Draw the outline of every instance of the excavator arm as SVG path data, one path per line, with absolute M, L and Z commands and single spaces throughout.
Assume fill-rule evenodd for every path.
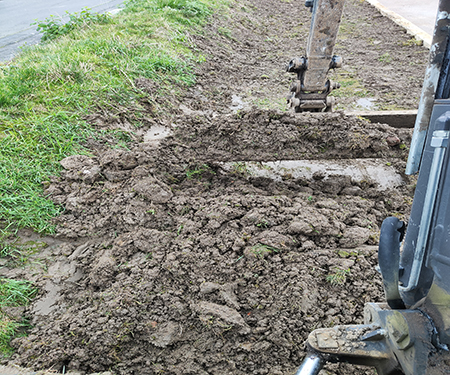
M 339 84 L 332 82 L 327 78 L 327 74 L 330 69 L 338 68 L 342 66 L 342 61 L 341 57 L 333 55 L 333 52 L 341 18 L 345 0 L 306 0 L 305 6 L 312 8 L 312 18 L 309 36 L 307 44 L 306 56 L 292 59 L 287 67 L 287 72 L 297 73 L 297 80 L 291 85 L 290 93 L 287 99 L 290 107 L 294 108 L 296 112 L 311 111 L 331 111 L 333 104 L 333 98 L 327 96 L 331 91 L 339 87 Z

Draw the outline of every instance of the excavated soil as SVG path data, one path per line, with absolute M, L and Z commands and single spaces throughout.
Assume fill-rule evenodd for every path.
M 3 275 L 29 278 L 40 286 L 40 295 L 25 312 L 34 326 L 27 336 L 12 341 L 17 351 L 10 363 L 36 368 L 87 373 L 109 371 L 115 374 L 257 374 L 292 375 L 303 359 L 306 336 L 315 328 L 362 322 L 364 302 L 383 302 L 380 276 L 375 269 L 377 262 L 376 247 L 382 220 L 391 214 L 407 219 L 415 180 L 402 175 L 412 131 L 376 124 L 341 113 L 295 114 L 278 109 L 289 88 L 290 77 L 282 68 L 292 55 L 303 53 L 311 15 L 299 2 L 275 0 L 249 0 L 235 5 L 226 17 L 214 17 L 202 34 L 189 36 L 207 60 L 197 68 L 198 82 L 177 98 L 170 98 L 176 107 L 170 115 L 154 115 L 151 104 L 170 99 L 157 96 L 158 85 L 140 78 L 135 84 L 148 94 L 149 113 L 143 128 L 127 150 L 109 148 L 103 141 L 91 140 L 88 144 L 95 157 L 73 156 L 61 161 L 64 170 L 61 176 L 53 177 L 45 193 L 66 209 L 57 220 L 57 236 L 39 239 L 48 245 L 39 256 L 41 264 L 26 270 L 2 268 Z M 409 36 L 363 1 L 348 0 L 337 49 L 346 63 L 346 73 L 357 79 L 379 106 L 416 107 L 427 51 L 413 42 Z M 252 173 L 244 161 L 306 160 L 344 161 L 351 166 L 354 159 L 374 159 L 398 172 L 403 184 L 384 191 L 372 178 L 359 179 L 317 172 L 310 178 L 296 177 L 287 171 L 278 179 Z M 374 370 L 343 365 L 327 365 L 326 370 L 336 374 L 372 374 Z M 125 127 L 127 119 L 92 115 L 93 122 L 99 126 Z M 359 96 L 342 96 L 341 107 L 357 108 Z M 168 131 L 172 133 L 158 141 L 154 138 Z M 388 52 L 393 61 L 380 58 Z

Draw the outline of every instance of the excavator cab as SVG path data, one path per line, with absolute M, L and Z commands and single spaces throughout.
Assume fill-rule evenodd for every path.
M 450 119 L 450 0 L 440 0 L 437 18 L 408 161 L 406 174 L 416 174 L 420 169 L 410 217 L 407 225 L 395 217 L 386 218 L 381 227 L 378 258 L 387 303 L 367 303 L 364 312 L 364 324 L 340 326 L 315 330 L 309 336 L 307 342 L 308 353 L 296 375 L 317 375 L 326 362 L 344 362 L 375 367 L 379 375 L 403 374 L 408 375 L 450 374 L 450 155 L 449 151 Z M 316 66 L 316 60 L 308 42 L 308 57 L 293 63 L 290 69 L 298 73 L 298 87 L 291 91 L 290 102 L 297 112 L 312 108 L 319 108 L 314 95 L 322 95 L 327 89 L 317 92 L 310 89 L 308 75 L 316 75 L 314 70 L 309 71 L 308 66 Z M 339 24 L 334 11 L 338 7 L 342 13 L 343 0 L 314 0 L 312 29 L 326 29 L 316 23 L 324 19 Z M 320 57 L 333 61 L 332 53 L 327 52 Z M 327 19 L 327 8 L 333 8 L 332 15 Z M 324 45 L 317 44 L 318 51 L 325 51 Z M 326 99 L 320 110 L 326 110 Z M 316 37 L 309 35 L 312 44 Z M 327 28 L 332 35 L 335 29 Z M 305 104 L 311 98 L 312 104 Z M 298 69 L 301 64 L 305 69 Z

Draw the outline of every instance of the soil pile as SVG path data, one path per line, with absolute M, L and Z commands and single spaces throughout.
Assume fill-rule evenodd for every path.
M 312 179 L 295 178 L 287 172 L 280 181 L 251 174 L 243 161 L 316 160 L 376 158 L 402 173 L 412 132 L 372 123 L 342 114 L 293 114 L 254 106 L 258 99 L 274 100 L 287 92 L 289 78 L 278 72 L 280 60 L 288 60 L 289 46 L 298 44 L 299 37 L 292 38 L 292 27 L 305 36 L 308 26 L 299 25 L 297 3 L 273 0 L 251 1 L 233 9 L 228 20 L 216 19 L 205 35 L 193 37 L 208 59 L 199 69 L 199 81 L 182 99 L 174 116 L 154 119 L 160 131 L 170 129 L 171 135 L 159 141 L 144 136 L 128 150 L 111 150 L 92 140 L 91 147 L 97 157 L 73 156 L 63 160 L 64 174 L 52 180 L 46 192 L 67 210 L 58 220 L 58 242 L 49 248 L 49 272 L 33 277 L 41 284 L 42 295 L 29 311 L 34 327 L 28 337 L 15 339 L 15 363 L 34 367 L 88 372 L 111 371 L 118 374 L 292 374 L 301 363 L 306 336 L 315 328 L 362 322 L 363 303 L 383 301 L 380 277 L 374 268 L 377 263 L 376 246 L 382 220 L 389 215 L 408 217 L 414 183 L 403 176 L 403 184 L 394 190 L 382 191 L 375 180 L 355 180 L 348 176 L 327 177 L 317 172 Z M 386 80 L 395 80 L 391 97 L 409 106 L 410 96 L 420 95 L 409 74 L 396 67 L 383 74 Z M 393 24 L 383 18 L 376 18 L 376 27 L 368 21 L 360 27 L 377 29 L 376 40 L 410 40 Z M 379 17 L 366 3 L 349 1 L 346 10 L 347 23 L 360 23 L 361 17 Z M 382 74 L 374 68 L 379 62 L 370 58 L 360 71 L 362 83 Z M 407 45 L 398 56 L 409 60 L 425 52 L 417 45 Z M 373 372 L 329 365 L 338 374 Z M 377 92 L 379 79 L 367 84 L 367 90 Z M 223 26 L 232 22 L 233 34 L 224 36 Z M 353 48 L 350 39 L 343 39 L 340 48 Z M 301 19 L 309 26 L 309 13 L 302 10 Z M 403 83 L 414 93 L 404 98 Z M 421 77 L 419 65 L 413 75 Z M 354 50 L 354 60 L 363 57 Z M 231 162 L 232 168 L 225 168 L 223 162 Z M 143 79 L 138 84 L 152 86 Z
M 253 148 L 271 154 L 285 151 L 290 158 L 299 159 L 311 148 L 311 157 L 319 157 L 320 149 L 314 147 L 317 137 L 295 137 L 291 142 L 264 134 L 281 129 L 290 135 L 307 128 L 313 135 L 321 128 L 321 138 L 333 143 L 333 147 L 323 152 L 323 156 L 341 154 L 349 158 L 369 156 L 403 165 L 400 146 L 388 146 L 385 138 L 397 136 L 401 143 L 407 131 L 396 132 L 385 125 L 376 126 L 338 114 L 297 115 L 258 110 L 235 117 L 223 117 L 209 137 L 195 117 L 184 117 L 185 124 L 159 145 L 141 143 L 130 151 L 107 150 L 96 158 L 74 156 L 61 161 L 66 170 L 61 179 L 55 179 L 47 190 L 57 202 L 64 204 L 66 212 L 59 220 L 59 233 L 78 242 L 67 242 L 53 249 L 53 263 L 45 280 L 47 290 L 54 295 L 48 310 L 35 309 L 34 328 L 30 336 L 16 340 L 19 363 L 41 367 L 66 368 L 91 372 L 112 369 L 117 373 L 230 374 L 289 374 L 301 363 L 303 343 L 309 332 L 315 328 L 338 324 L 361 322 L 364 302 L 382 300 L 379 277 L 376 272 L 376 245 L 381 221 L 391 214 L 407 214 L 410 189 L 407 184 L 394 191 L 380 191 L 375 181 L 356 181 L 345 175 L 324 179 L 319 173 L 312 180 L 294 179 L 288 175 L 281 181 L 249 175 L 238 161 L 233 169 L 226 171 L 218 161 L 240 160 L 250 157 L 245 147 L 232 148 L 215 142 L 217 134 L 235 134 L 230 139 L 254 139 Z M 205 147 L 202 155 L 197 137 L 189 142 L 193 127 L 199 131 Z M 357 148 L 349 135 L 353 131 L 363 135 Z M 342 133 L 335 130 L 333 119 L 342 125 Z M 275 126 L 261 120 L 275 116 Z

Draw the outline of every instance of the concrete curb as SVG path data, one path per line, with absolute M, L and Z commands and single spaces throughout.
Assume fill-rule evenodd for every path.
M 396 13 L 390 10 L 376 0 L 365 0 L 370 4 L 380 11 L 383 15 L 387 17 L 406 30 L 410 34 L 414 36 L 417 40 L 422 40 L 425 47 L 430 48 L 431 46 L 432 36 L 421 29 L 403 17 Z
M 417 110 L 400 110 L 396 111 L 349 111 L 343 112 L 347 115 L 349 115 L 366 118 L 372 123 L 380 123 L 387 124 L 395 128 L 414 128 L 416 116 L 417 116 Z

